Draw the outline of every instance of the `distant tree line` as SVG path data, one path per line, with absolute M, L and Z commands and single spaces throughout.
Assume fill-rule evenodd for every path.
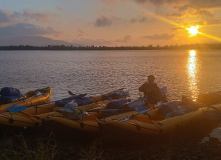
M 158 46 L 160 45 L 155 46 L 151 45 L 145 46 L 117 46 L 113 47 L 103 46 L 93 46 L 95 45 L 87 46 L 72 46 L 58 45 L 54 45 L 40 46 L 42 47 L 36 46 L 23 45 L 15 46 L 12 45 L 8 46 L 0 46 L 0 50 L 168 50 L 187 49 L 221 49 L 221 43 L 213 43 L 211 44 L 196 44 L 178 45 L 172 45 Z

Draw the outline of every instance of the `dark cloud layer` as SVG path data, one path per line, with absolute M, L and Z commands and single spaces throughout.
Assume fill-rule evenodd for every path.
M 29 21 L 42 22 L 49 22 L 49 20 L 52 15 L 49 15 L 51 14 L 44 12 L 46 13 L 42 13 L 34 12 L 29 10 L 25 10 L 21 12 L 13 12 L 7 11 L 7 12 L 3 10 L 0 9 L 0 24 L 6 23 L 10 24 L 8 23 L 14 23 L 18 21 L 27 21 L 25 22 Z
M 49 27 L 44 28 L 30 23 L 27 23 L 27 21 L 44 22 L 48 22 L 49 16 L 51 16 L 47 13 L 39 13 L 28 10 L 25 10 L 21 12 L 15 12 L 5 11 L 0 9 L 0 31 L 1 39 L 6 38 L 8 38 L 16 36 L 39 36 L 47 34 L 57 34 L 57 33 L 53 28 Z M 20 21 L 25 21 L 25 23 L 23 22 Z
M 216 8 L 221 8 L 221 1 L 219 0 L 190 0 L 189 2 L 189 6 L 197 9 Z
M 33 20 L 43 22 L 48 22 L 49 18 L 51 15 L 48 13 L 42 13 L 34 12 L 30 10 L 26 10 L 28 9 L 24 10 L 23 12 L 12 12 L 14 13 L 10 16 L 13 18 L 22 18 L 26 20 Z
M 41 27 L 31 24 L 24 23 L 21 23 L 17 24 L 8 26 L 0 27 L 0 32 L 1 38 L 8 38 L 18 36 L 33 36 L 49 34 L 55 34 L 57 33 L 54 29 L 50 27 L 46 28 Z

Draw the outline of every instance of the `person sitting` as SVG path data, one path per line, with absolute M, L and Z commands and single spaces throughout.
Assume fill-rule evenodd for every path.
M 151 76 L 148 76 L 148 82 L 145 82 L 139 89 L 140 92 L 144 92 L 144 97 L 140 97 L 137 99 L 129 103 L 127 103 L 120 107 L 123 109 L 135 109 L 133 108 L 137 107 L 145 106 L 150 109 L 154 107 L 159 101 L 167 102 L 167 99 L 165 89 L 167 87 L 163 87 L 162 90 L 158 87 L 156 83 L 154 83 L 155 77 L 153 75 L 149 75 Z
M 160 101 L 165 101 L 166 103 L 167 99 L 166 101 L 166 96 L 162 94 L 161 90 L 160 89 L 157 85 L 155 82 L 154 84 L 155 78 L 153 75 L 149 75 L 148 77 L 148 81 L 146 82 L 138 89 L 139 91 L 144 93 L 144 99 L 147 103 L 154 104 L 155 104 Z

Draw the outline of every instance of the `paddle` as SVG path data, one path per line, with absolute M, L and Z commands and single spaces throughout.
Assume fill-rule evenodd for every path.
M 91 110 L 87 110 L 87 112 L 105 112 L 120 111 L 133 111 L 133 109 L 89 109 Z M 146 107 L 135 107 L 134 111 L 135 110 L 139 112 L 142 112 L 144 110 L 149 109 Z
M 130 109 L 89 109 L 91 110 L 87 110 L 87 112 L 107 112 L 120 111 L 133 111 Z
M 13 113 L 22 111 L 29 107 L 30 106 L 18 106 L 16 105 L 18 104 L 14 105 L 8 108 L 6 108 L 6 110 Z
M 24 102 L 22 101 L 20 102 L 15 104 L 10 107 L 6 108 L 7 111 L 13 112 L 17 112 L 25 110 L 28 106 L 17 106 L 22 103 Z M 37 91 L 36 91 L 34 95 L 24 100 L 25 101 L 26 101 L 34 97 L 42 96 L 41 92 Z
M 131 116 L 128 116 L 124 117 L 116 120 L 121 121 L 123 121 L 128 120 L 133 117 L 147 112 L 155 109 L 163 104 L 165 102 L 160 102 L 162 101 L 158 102 L 156 106 L 155 107 L 151 109 L 147 108 L 140 111 L 141 112 L 137 111 L 140 113 L 129 115 Z
M 77 95 L 73 93 L 74 92 L 68 91 L 69 95 Z

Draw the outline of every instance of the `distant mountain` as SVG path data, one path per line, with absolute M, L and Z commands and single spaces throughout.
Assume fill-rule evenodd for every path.
M 8 39 L 1 40 L 0 38 L 0 46 L 11 46 L 9 45 L 18 46 L 22 45 L 37 46 L 41 46 L 56 45 L 60 45 L 71 46 L 69 45 L 76 46 L 81 46 L 80 44 L 76 44 L 67 42 L 66 41 L 58 40 L 54 40 L 49 38 L 37 36 L 26 36 L 22 37 L 16 37 Z

